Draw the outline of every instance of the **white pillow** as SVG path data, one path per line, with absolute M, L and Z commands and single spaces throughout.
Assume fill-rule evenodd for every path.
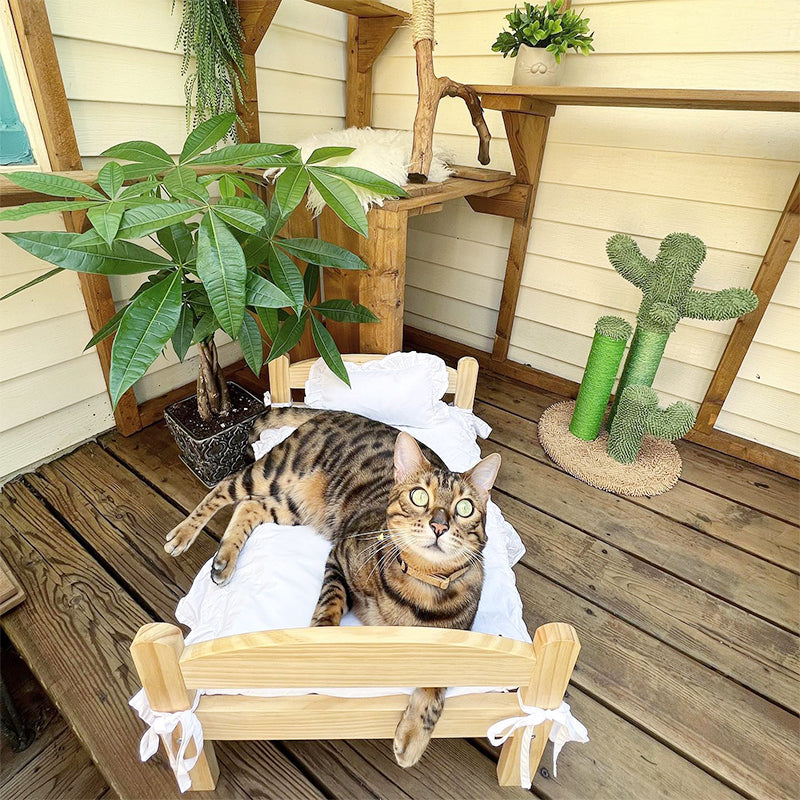
M 395 352 L 383 358 L 362 364 L 348 363 L 344 364 L 351 382 L 350 387 L 333 374 L 321 358 L 312 366 L 305 387 L 305 403 L 312 408 L 349 411 L 394 426 L 430 427 L 447 420 L 447 405 L 440 400 L 448 388 L 448 375 L 446 365 L 439 357 L 428 354 Z

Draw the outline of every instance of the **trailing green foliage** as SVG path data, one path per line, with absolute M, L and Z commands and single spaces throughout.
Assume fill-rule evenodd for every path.
M 670 335 L 682 317 L 710 320 L 732 319 L 750 312 L 758 306 L 758 298 L 750 289 L 738 288 L 712 292 L 699 291 L 692 288 L 693 281 L 706 255 L 705 245 L 700 239 L 687 233 L 673 233 L 664 238 L 654 261 L 647 259 L 629 235 L 617 234 L 609 239 L 606 247 L 609 260 L 619 274 L 642 291 L 642 302 L 638 313 L 636 330 L 617 390 L 616 398 L 609 417 L 609 426 L 613 423 L 623 391 L 627 386 L 637 384 L 651 386 Z
M 672 441 L 685 436 L 695 423 L 695 411 L 685 403 L 677 402 L 664 409 L 659 409 L 657 393 L 650 387 L 642 385 L 628 385 L 621 393 L 618 412 L 610 428 L 607 451 L 614 459 L 621 463 L 633 463 L 639 453 L 645 434 Z
M 405 196 L 404 190 L 369 172 L 342 173 L 325 166 L 326 159 L 340 154 L 341 147 L 316 150 L 304 163 L 296 146 L 262 143 L 233 145 L 207 154 L 233 124 L 234 114 L 224 114 L 202 122 L 187 138 L 177 163 L 157 144 L 139 140 L 110 147 L 103 155 L 119 157 L 130 163 L 109 162 L 100 170 L 97 189 L 72 179 L 46 173 L 13 172 L 3 176 L 17 184 L 49 196 L 76 198 L 34 203 L 0 212 L 0 220 L 21 219 L 38 214 L 86 209 L 92 227 L 82 235 L 55 230 L 6 233 L 11 242 L 57 267 L 9 293 L 6 298 L 66 270 L 107 275 L 149 274 L 130 302 L 93 336 L 87 348 L 114 334 L 109 381 L 114 404 L 146 371 L 169 341 L 181 361 L 191 345 L 200 343 L 214 361 L 213 337 L 220 328 L 240 343 L 247 363 L 258 374 L 264 362 L 264 343 L 256 319 L 262 323 L 271 360 L 293 348 L 309 324 L 322 357 L 335 373 L 347 381 L 337 349 L 323 324 L 323 319 L 364 323 L 378 320 L 369 310 L 350 301 L 331 298 L 313 305 L 322 267 L 362 270 L 368 267 L 358 256 L 332 243 L 306 238 L 284 238 L 279 232 L 301 200 L 309 181 L 322 181 L 335 214 L 366 235 L 366 220 L 361 206 L 351 208 L 352 185 L 366 186 L 387 196 Z M 262 180 L 220 172 L 197 176 L 196 166 L 264 165 L 281 168 L 273 198 L 266 203 L 253 187 Z M 220 197 L 213 200 L 208 188 L 216 183 Z M 293 258 L 309 263 L 303 275 Z M 130 240 L 149 237 L 147 248 Z M 221 374 L 221 367 L 215 362 L 211 368 Z
M 554 54 L 556 60 L 559 64 L 562 57 L 570 48 L 587 56 L 592 50 L 593 32 L 589 32 L 589 19 L 584 17 L 581 12 L 570 9 L 562 11 L 563 0 L 553 0 L 542 6 L 534 6 L 526 1 L 522 10 L 517 7 L 505 17 L 512 31 L 501 31 L 492 47 L 493 51 L 502 53 L 504 57 L 510 56 L 515 57 L 522 45 L 543 48 Z
M 631 335 L 632 329 L 629 323 L 620 317 L 612 316 L 604 316 L 597 320 L 591 348 L 576 402 L 569 428 L 572 434 L 587 441 L 592 441 L 597 438 L 627 341 Z
M 186 118 L 187 128 L 213 116 L 235 111 L 236 98 L 242 99 L 242 80 L 246 80 L 242 48 L 243 30 L 236 0 L 183 0 L 183 13 L 176 43 L 183 51 L 181 74 L 188 75 L 185 82 Z M 235 139 L 235 129 L 232 122 L 216 139 L 229 135 Z

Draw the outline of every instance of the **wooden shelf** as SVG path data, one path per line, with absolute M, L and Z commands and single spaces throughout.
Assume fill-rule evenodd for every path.
M 800 112 L 800 92 L 782 91 L 752 91 L 701 89 L 663 89 L 584 87 L 537 87 L 490 85 L 474 85 L 474 89 L 488 102 L 484 102 L 484 107 L 493 108 L 492 98 L 513 97 L 524 98 L 557 105 L 699 109 L 714 110 L 740 110 L 786 112 Z
M 403 11 L 384 4 L 375 0 L 307 0 L 313 4 L 329 8 L 362 18 L 368 18 L 394 16 L 400 16 L 406 18 L 410 17 L 410 12 Z

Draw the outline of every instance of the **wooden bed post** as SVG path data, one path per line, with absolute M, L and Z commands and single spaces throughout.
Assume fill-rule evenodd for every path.
M 289 374 L 290 360 L 289 355 L 283 355 L 272 361 L 268 364 L 269 388 L 272 403 L 287 403 L 291 402 L 290 372 Z
M 169 712 L 182 711 L 191 708 L 193 698 L 189 695 L 180 669 L 179 660 L 184 648 L 183 636 L 176 626 L 165 623 L 153 623 L 140 628 L 131 646 L 132 657 L 150 705 L 154 711 Z M 214 790 L 219 774 L 219 770 L 212 742 L 205 741 L 202 753 L 190 774 L 193 791 Z M 190 745 L 185 753 L 189 757 L 195 755 L 194 745 Z M 173 735 L 173 741 L 177 741 L 180 734 L 177 729 Z
M 536 662 L 530 684 L 519 689 L 524 704 L 546 709 L 555 709 L 561 704 L 580 649 L 580 644 L 575 629 L 570 625 L 563 623 L 548 623 L 536 629 L 533 640 Z M 503 786 L 520 786 L 520 751 L 524 730 L 519 730 L 503 746 L 497 768 L 498 783 Z M 530 762 L 531 778 L 535 775 L 550 733 L 552 722 L 548 720 L 536 727 L 531 745 Z

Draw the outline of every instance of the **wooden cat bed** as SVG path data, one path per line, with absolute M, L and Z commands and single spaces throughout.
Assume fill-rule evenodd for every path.
M 572 625 L 551 622 L 536 629 L 530 643 L 476 632 L 418 627 L 335 627 L 274 630 L 237 635 L 185 646 L 181 630 L 169 623 L 152 623 L 139 628 L 130 650 L 151 708 L 157 712 L 177 712 L 191 709 L 197 689 L 260 689 L 323 687 L 434 686 L 519 686 L 518 691 L 461 695 L 448 698 L 442 716 L 434 730 L 434 737 L 485 737 L 491 724 L 522 714 L 519 703 L 549 710 L 560 707 L 581 646 Z M 214 789 L 219 771 L 213 748 L 214 740 L 392 739 L 409 695 L 347 698 L 308 694 L 298 696 L 202 695 L 195 712 L 203 728 L 204 749 L 190 774 L 193 791 Z M 290 402 L 292 389 L 302 389 L 314 359 L 292 365 L 285 355 L 270 364 L 270 386 L 273 402 Z M 453 394 L 456 407 L 472 410 L 479 368 L 474 358 L 461 358 L 456 369 L 448 368 L 449 382 L 446 394 Z M 520 728 L 503 746 L 497 769 L 499 785 L 520 786 L 520 757 L 524 733 Z M 530 750 L 529 773 L 534 776 L 553 723 L 547 720 L 536 727 Z M 370 354 L 343 355 L 344 360 L 360 363 L 383 356 Z M 177 741 L 180 728 L 172 736 Z

